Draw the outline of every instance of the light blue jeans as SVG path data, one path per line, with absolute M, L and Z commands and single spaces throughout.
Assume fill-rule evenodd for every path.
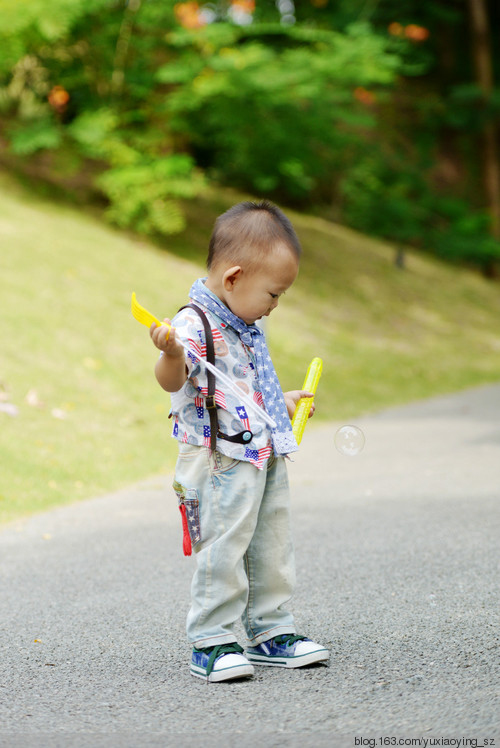
M 188 641 L 200 648 L 237 641 L 233 629 L 236 620 L 242 619 L 250 645 L 254 646 L 279 634 L 295 633 L 293 616 L 283 608 L 292 596 L 295 580 L 294 554 L 291 533 L 288 479 L 284 458 L 271 456 L 261 471 L 250 463 L 233 459 L 204 447 L 180 443 L 174 486 L 180 502 L 186 505 L 189 529 L 197 564 L 191 587 L 191 607 L 187 620 Z

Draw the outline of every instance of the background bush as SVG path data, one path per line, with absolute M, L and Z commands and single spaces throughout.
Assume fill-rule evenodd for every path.
M 470 46 L 469 21 L 464 0 L 384 0 L 371 4 L 358 0 L 277 2 L 238 0 L 207 3 L 142 0 L 3 0 L 0 18 L 0 137 L 4 143 L 4 165 L 58 185 L 75 198 L 103 201 L 110 222 L 160 237 L 184 229 L 183 200 L 194 197 L 207 181 L 230 185 L 326 216 L 399 243 L 410 243 L 448 258 L 490 267 L 500 255 L 483 189 L 479 147 L 485 127 L 495 127 L 500 113 L 500 93 L 493 87 L 487 95 L 475 81 Z M 499 30 L 499 12 L 493 0 L 480 0 L 488 11 L 492 34 Z M 494 47 L 493 69 L 500 63 Z

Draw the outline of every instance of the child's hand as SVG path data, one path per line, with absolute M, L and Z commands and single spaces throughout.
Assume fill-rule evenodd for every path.
M 158 326 L 153 323 L 150 328 L 150 336 L 155 346 L 170 358 L 184 358 L 184 347 L 176 340 L 175 330 L 171 323 L 170 319 L 165 318 L 162 325 Z
M 284 397 L 290 419 L 292 419 L 294 413 L 298 402 L 301 398 L 308 397 L 313 398 L 314 394 L 304 390 L 295 390 L 284 393 Z M 315 411 L 315 406 L 313 402 L 309 413 L 308 418 L 312 417 Z

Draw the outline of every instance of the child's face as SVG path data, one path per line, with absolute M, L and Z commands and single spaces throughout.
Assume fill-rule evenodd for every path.
M 246 270 L 242 265 L 227 269 L 223 277 L 223 294 L 221 298 L 234 314 L 244 320 L 247 324 L 251 324 L 264 316 L 268 316 L 277 306 L 281 295 L 289 288 L 296 279 L 299 265 L 296 256 L 286 247 L 277 247 L 268 254 L 257 269 Z

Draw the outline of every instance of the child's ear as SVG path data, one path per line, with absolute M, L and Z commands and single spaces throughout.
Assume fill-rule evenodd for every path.
M 237 281 L 241 276 L 242 270 L 241 266 L 233 266 L 225 271 L 222 278 L 222 283 L 225 291 L 230 292 L 233 290 L 234 286 Z

